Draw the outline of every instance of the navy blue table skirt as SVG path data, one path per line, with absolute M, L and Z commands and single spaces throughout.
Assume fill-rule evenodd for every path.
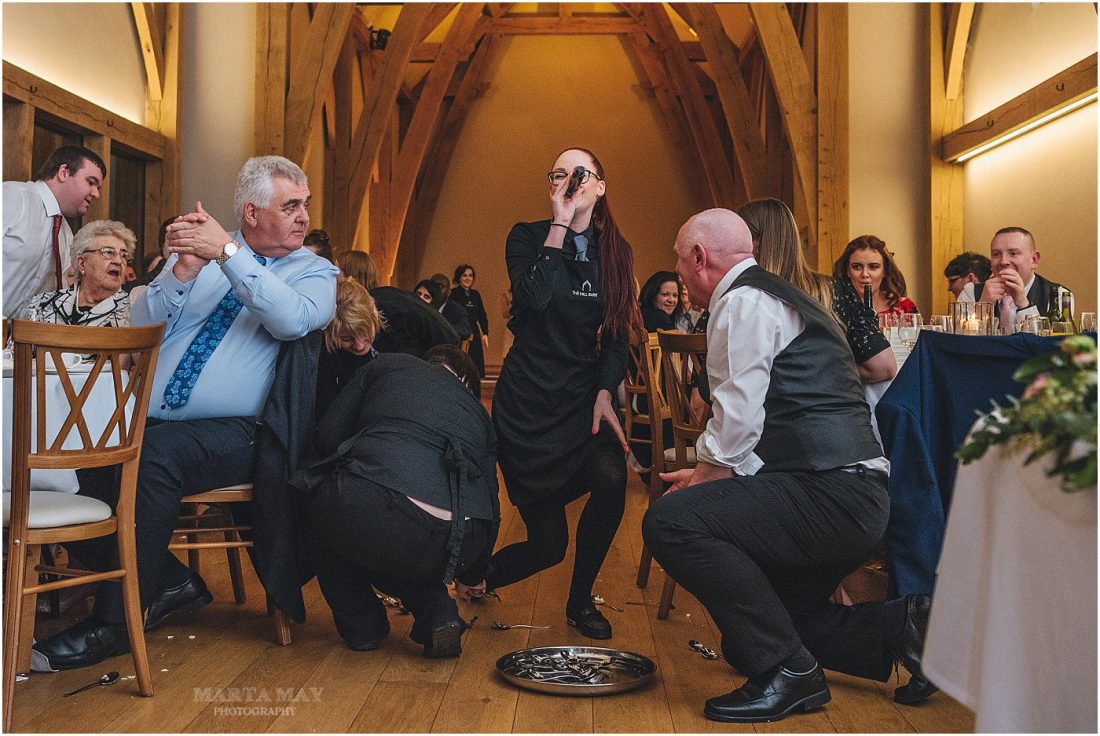
M 886 536 L 890 558 L 890 589 L 893 594 L 931 593 L 944 535 L 945 520 L 957 469 L 955 453 L 977 418 L 977 411 L 988 412 L 993 399 L 1005 407 L 1008 395 L 1019 397 L 1025 387 L 1011 378 L 1021 362 L 1035 355 L 1057 351 L 1061 338 L 1042 338 L 1023 333 L 1001 337 L 975 337 L 923 331 L 907 360 L 875 409 L 886 457 L 891 461 L 890 485 L 891 513 Z

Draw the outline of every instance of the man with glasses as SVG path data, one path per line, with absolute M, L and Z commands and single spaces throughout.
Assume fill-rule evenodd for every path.
M 98 198 L 107 173 L 106 165 L 96 153 L 82 146 L 68 145 L 56 149 L 40 168 L 34 182 L 3 182 L 3 313 L 5 317 L 15 316 L 34 294 L 61 290 L 66 285 L 63 276 L 70 264 L 69 250 L 74 234 L 66 219 L 85 215 L 92 201 Z
M 956 300 L 967 284 L 981 285 L 991 276 L 991 266 L 989 258 L 979 253 L 967 251 L 952 259 L 945 268 L 944 275 L 948 281 L 948 288 Z
M 153 384 L 138 480 L 136 513 L 137 554 L 142 605 L 149 608 L 145 629 L 156 628 L 172 615 L 193 611 L 213 600 L 203 581 L 180 563 L 167 549 L 183 495 L 252 481 L 258 421 L 275 376 L 276 360 L 282 345 L 326 326 L 335 312 L 336 267 L 301 246 L 308 230 L 310 193 L 304 172 L 291 161 L 274 155 L 249 159 L 239 173 L 234 204 L 241 230 L 228 234 L 198 203 L 195 212 L 179 217 L 168 229 L 169 259 L 160 275 L 133 302 L 131 317 L 133 325 L 167 323 Z M 58 670 L 86 666 L 129 650 L 120 586 L 105 582 L 99 586 L 93 615 L 36 646 Z M 73 545 L 74 553 L 92 569 L 110 569 L 116 542 L 108 538 Z M 83 476 L 81 493 L 116 501 L 117 482 L 112 489 L 86 487 Z

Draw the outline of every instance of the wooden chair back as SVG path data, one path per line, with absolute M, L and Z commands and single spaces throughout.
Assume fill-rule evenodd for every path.
M 659 330 L 658 337 L 661 352 L 663 385 L 672 424 L 674 459 L 668 469 L 693 467 L 695 441 L 704 430 L 710 414 L 709 408 L 703 413 L 692 406 L 692 392 L 696 389 L 698 377 L 706 373 L 707 334 Z
M 468 354 L 471 345 L 473 341 L 474 337 L 471 335 L 461 341 L 460 348 L 463 352 Z
M 139 689 L 142 695 L 152 695 L 152 681 L 147 661 L 137 577 L 134 511 L 138 468 L 152 381 L 165 324 L 135 328 L 103 328 L 50 324 L 15 320 L 11 328 L 14 350 L 11 498 L 7 540 L 8 567 L 4 603 L 3 729 L 10 732 L 16 672 L 29 666 L 37 594 L 88 583 L 119 579 L 122 584 L 126 621 Z M 122 466 L 119 498 L 112 517 L 57 526 L 30 528 L 31 498 L 31 468 L 68 469 L 117 465 Z M 121 568 L 97 572 L 39 565 L 42 545 L 101 537 L 117 533 Z M 91 429 L 84 411 L 95 386 L 103 375 L 109 376 L 114 407 L 104 429 L 98 434 Z M 46 372 L 55 372 L 68 406 L 60 429 L 51 435 L 47 427 L 48 402 L 56 401 L 56 391 L 47 391 Z M 95 355 L 83 382 L 74 379 L 72 356 Z M 63 578 L 39 583 L 38 574 L 44 572 Z M 65 449 L 64 445 L 74 433 L 81 447 Z M 42 492 L 47 496 L 73 497 L 63 493 Z M 133 360 L 133 369 L 129 373 L 123 365 Z M 32 384 L 36 401 L 32 406 Z
M 650 333 L 644 338 L 633 340 L 629 346 L 630 366 L 624 384 L 626 403 L 624 410 L 624 433 L 632 443 L 651 444 L 653 463 L 657 463 L 663 455 L 663 434 L 660 421 L 669 416 L 660 379 L 661 367 L 659 342 L 655 333 Z M 634 425 L 648 425 L 650 429 L 650 439 L 634 439 Z

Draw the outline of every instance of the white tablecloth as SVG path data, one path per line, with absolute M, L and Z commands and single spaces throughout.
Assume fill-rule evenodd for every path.
M 93 442 L 99 439 L 115 409 L 113 379 L 106 369 L 98 379 L 85 405 L 84 413 Z M 3 378 L 3 492 L 11 492 L 13 403 L 14 382 L 10 369 L 5 368 Z M 48 372 L 46 376 L 47 402 L 47 440 L 53 441 L 69 411 L 68 400 L 56 374 Z M 48 490 L 75 493 L 79 488 L 74 470 L 46 470 L 36 469 L 31 472 L 31 485 L 33 490 Z M 75 426 L 70 432 L 63 446 L 67 449 L 77 449 L 83 446 Z M 77 373 L 78 368 L 69 372 L 75 389 L 78 394 L 87 379 L 87 373 Z M 36 404 L 35 389 L 32 382 L 32 413 Z M 134 403 L 131 399 L 129 406 L 131 415 Z M 35 441 L 32 426 L 32 449 Z
M 881 438 L 875 413 L 875 407 L 879 401 L 892 384 L 893 378 L 874 383 L 863 384 L 865 397 L 869 407 L 871 424 L 875 436 L 881 446 Z M 899 373 L 911 351 L 901 346 L 892 347 L 897 363 Z
M 1097 732 L 1097 489 L 1067 495 L 1041 469 L 1042 460 L 1025 467 L 1021 457 L 1007 457 L 998 446 L 977 462 L 959 467 L 939 565 L 923 662 L 925 675 L 947 693 L 976 712 L 977 732 Z

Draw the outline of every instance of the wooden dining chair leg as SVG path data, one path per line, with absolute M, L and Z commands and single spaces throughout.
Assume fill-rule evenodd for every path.
M 200 557 L 198 549 L 187 549 L 188 568 L 193 572 L 201 576 L 200 565 Z M 200 527 L 200 521 L 198 511 L 198 504 L 193 503 L 184 505 L 185 514 L 191 518 L 190 525 L 196 528 Z M 189 544 L 195 544 L 198 540 L 198 534 L 187 534 L 186 539 Z
M 662 591 L 657 614 L 657 619 L 664 620 L 668 618 L 672 605 L 672 601 L 676 586 L 674 579 L 666 573 L 666 579 Z
M 643 589 L 647 587 L 650 571 L 652 564 L 652 556 L 647 547 L 643 544 L 636 581 L 636 587 Z
M 244 584 L 240 548 L 226 547 L 227 562 L 231 579 L 235 602 L 240 605 L 247 601 L 247 593 Z M 227 531 L 223 533 L 226 542 L 238 542 L 243 541 L 238 531 Z M 231 510 L 226 506 L 223 511 L 224 526 L 234 526 L 235 522 Z
M 267 614 L 274 617 L 276 637 L 277 643 L 283 646 L 289 646 L 292 642 L 289 623 L 289 619 L 283 611 L 276 606 L 274 601 L 269 594 L 266 598 Z
M 15 681 L 18 669 L 19 636 L 23 630 L 22 617 L 27 614 L 23 610 L 23 597 L 22 592 L 25 585 L 28 564 L 29 550 L 17 548 L 9 557 L 3 615 L 3 731 L 11 733 Z
M 126 573 L 121 580 L 123 597 L 124 611 L 139 692 L 144 696 L 153 696 L 153 686 L 144 633 L 144 617 L 140 598 L 136 549 L 136 534 L 134 522 L 126 524 L 124 519 L 120 517 L 117 533 L 119 560 Z M 123 464 L 122 484 L 136 484 L 137 462 Z
M 37 610 L 37 593 L 31 593 L 22 596 L 21 605 L 21 617 L 16 664 L 18 673 L 26 673 L 30 671 L 31 657 Z M 38 583 L 38 574 L 35 568 L 41 559 L 41 545 L 29 545 L 27 549 L 27 556 L 25 561 L 24 582 Z

